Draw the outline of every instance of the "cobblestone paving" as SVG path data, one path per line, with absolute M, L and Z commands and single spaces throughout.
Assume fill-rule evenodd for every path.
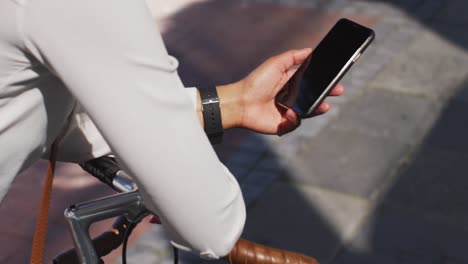
M 338 17 L 348 17 L 370 26 L 377 32 L 375 41 L 341 82 L 347 87 L 347 95 L 329 100 L 334 107 L 326 115 L 306 121 L 295 132 L 283 137 L 257 135 L 242 131 L 229 131 L 226 136 L 226 143 L 216 148 L 220 158 L 239 180 L 247 206 L 249 215 L 243 236 L 264 244 L 294 250 L 317 257 L 323 263 L 466 263 L 466 228 L 467 210 L 461 201 L 467 200 L 463 174 L 451 173 L 449 183 L 440 179 L 441 172 L 462 171 L 468 147 L 465 124 L 468 95 L 465 88 L 457 101 L 444 108 L 455 94 L 468 75 L 468 37 L 464 37 L 467 22 L 463 12 L 468 6 L 464 0 L 399 0 L 377 1 L 339 0 L 252 0 L 230 1 L 175 0 L 154 17 L 163 18 L 162 27 L 170 53 L 179 58 L 181 63 L 180 74 L 188 86 L 210 78 L 217 83 L 226 83 L 240 78 L 266 58 L 283 50 L 316 43 Z M 1 229 L 3 250 L 0 255 L 0 262 L 25 263 L 27 254 L 20 254 L 29 243 L 32 226 L 14 218 L 29 218 L 36 202 L 20 198 L 26 195 L 37 197 L 37 179 L 26 175 L 15 187 L 10 199 L 21 201 L 21 214 L 6 217 L 7 226 L 17 225 L 23 232 Z M 78 175 L 68 178 L 79 182 L 69 182 L 59 175 L 58 194 L 53 202 L 51 246 L 46 253 L 48 258 L 72 242 L 64 238 L 65 228 L 60 221 L 63 209 L 74 201 L 64 194 L 74 192 L 76 200 L 101 195 L 103 190 Z M 173 263 L 172 250 L 162 227 L 143 224 L 128 252 L 129 263 Z M 181 263 L 200 263 L 200 259 L 183 253 Z M 86 194 L 73 189 L 79 185 L 87 186 Z M 94 233 L 107 227 L 109 222 L 94 227 Z M 163 0 L 148 0 L 150 5 L 159 6 Z M 76 169 L 64 166 L 68 173 L 81 174 Z M 5 203 L 0 212 L 8 212 L 12 204 Z M 29 174 L 37 174 L 44 169 L 40 166 Z M 418 148 L 426 136 L 428 143 Z
M 328 126 L 329 122 L 341 115 L 342 108 L 349 101 L 361 95 L 363 90 L 387 64 L 405 49 L 421 29 L 421 25 L 405 12 L 394 6 L 378 2 L 351 1 L 341 0 L 328 1 L 310 0 L 259 0 L 255 1 L 242 1 L 245 8 L 277 5 L 286 8 L 296 8 L 315 9 L 322 13 L 339 14 L 343 16 L 352 16 L 373 17 L 377 18 L 377 22 L 373 27 L 376 33 L 376 41 L 361 58 L 357 65 L 350 70 L 343 82 L 347 89 L 347 95 L 331 100 L 334 109 L 325 116 L 304 122 L 298 130 L 291 134 L 280 138 L 274 136 L 252 135 L 240 145 L 236 153 L 228 158 L 225 163 L 239 180 L 247 205 L 252 204 L 270 183 L 281 177 L 285 170 L 291 170 L 291 163 L 303 142 L 308 141 L 320 134 L 323 128 Z M 159 227 L 155 227 L 131 248 L 128 257 L 137 262 L 150 259 L 151 252 L 155 252 L 159 260 L 165 262 L 170 261 L 172 257 L 169 243 L 162 243 L 156 237 L 164 238 L 164 231 Z M 183 253 L 182 262 L 193 263 L 200 260 Z M 163 259 L 160 252 L 166 252 Z

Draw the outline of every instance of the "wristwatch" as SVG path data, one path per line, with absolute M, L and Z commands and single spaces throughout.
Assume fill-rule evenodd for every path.
M 216 86 L 212 85 L 208 85 L 199 88 L 200 98 L 201 96 L 202 109 L 204 124 L 204 129 L 209 139 L 212 144 L 217 144 L 221 143 L 224 131 L 222 126 L 221 113 L 218 95 L 216 90 Z

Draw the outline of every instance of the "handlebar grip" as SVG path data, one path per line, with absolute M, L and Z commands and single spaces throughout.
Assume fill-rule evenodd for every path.
M 84 170 L 112 188 L 115 189 L 112 182 L 117 172 L 121 170 L 115 159 L 107 156 L 97 158 L 79 164 L 82 168 Z
M 114 223 L 111 229 L 103 233 L 99 236 L 93 239 L 93 244 L 97 254 L 99 258 L 105 256 L 120 246 L 123 242 L 126 230 L 130 223 L 124 216 L 118 218 Z M 53 262 L 55 264 L 69 264 L 80 263 L 78 258 L 74 247 L 56 257 Z
M 244 239 L 239 239 L 229 254 L 222 258 L 232 264 L 319 264 L 314 258 L 310 257 L 300 254 L 292 252 L 268 247 L 258 244 L 252 242 Z

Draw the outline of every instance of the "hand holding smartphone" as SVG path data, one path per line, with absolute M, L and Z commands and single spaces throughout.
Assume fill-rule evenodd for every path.
M 284 88 L 280 91 L 276 97 L 276 102 L 284 107 L 291 108 L 302 118 L 310 116 L 329 94 L 333 87 L 335 87 L 344 75 L 370 44 L 375 36 L 374 31 L 357 23 L 347 19 L 340 19 L 318 45 L 287 83 Z

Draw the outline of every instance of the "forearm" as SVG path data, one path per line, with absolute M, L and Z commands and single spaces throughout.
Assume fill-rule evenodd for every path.
M 221 115 L 222 122 L 224 130 L 227 129 L 241 126 L 244 113 L 244 105 L 242 97 L 243 96 L 240 85 L 237 82 L 232 84 L 224 85 L 217 86 L 217 91 L 220 103 Z M 197 90 L 197 107 L 196 107 L 198 119 L 201 126 L 204 127 L 203 114 L 200 95 Z

